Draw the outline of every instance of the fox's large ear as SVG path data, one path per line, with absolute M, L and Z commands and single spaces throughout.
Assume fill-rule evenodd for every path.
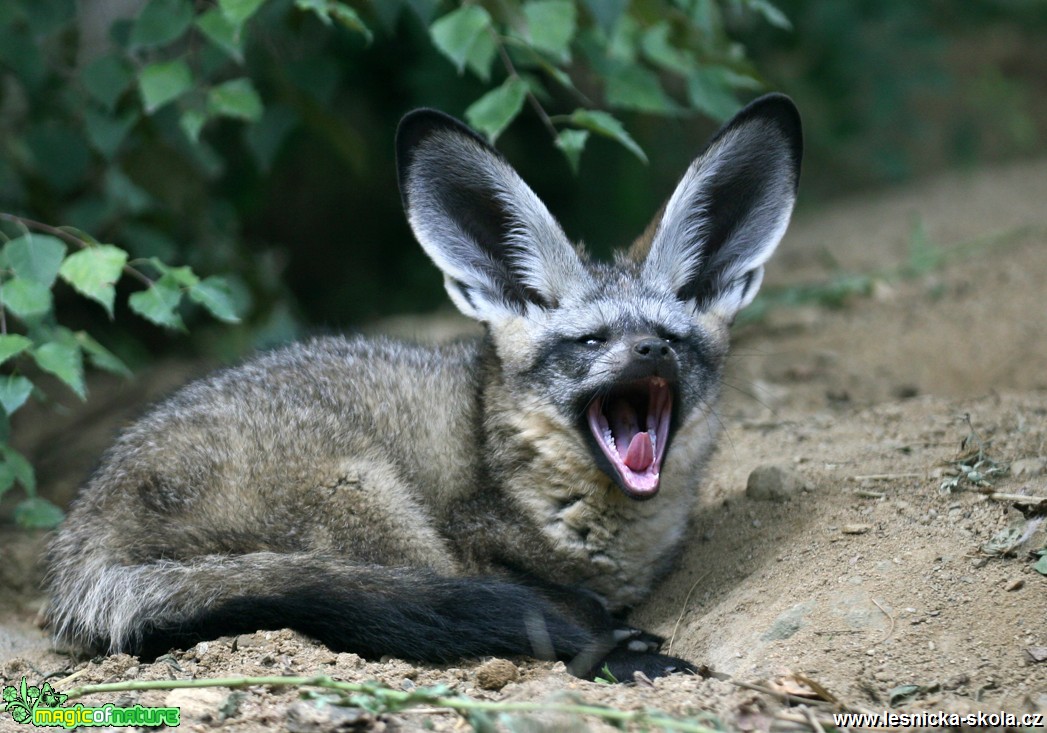
M 780 94 L 770 94 L 753 101 L 718 131 L 703 154 L 692 163 L 653 226 L 642 271 L 646 281 L 672 292 L 685 301 L 694 301 L 697 309 L 716 312 L 729 321 L 755 297 L 763 276 L 763 267 L 785 233 L 795 201 L 802 154 L 802 135 L 799 114 L 790 99 Z M 644 256 L 643 245 L 635 255 Z
M 587 276 L 580 260 L 559 225 L 541 201 L 497 151 L 464 124 L 434 110 L 417 110 L 407 115 L 399 125 L 396 144 L 400 190 L 408 220 L 420 244 L 444 274 L 447 291 L 458 308 L 467 315 L 487 323 L 527 312 L 530 307 L 555 308 L 569 291 L 579 287 Z

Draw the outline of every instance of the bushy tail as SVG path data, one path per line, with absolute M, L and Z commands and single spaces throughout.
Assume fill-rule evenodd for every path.
M 590 617 L 604 613 L 594 600 L 592 608 L 579 608 L 579 594 L 561 597 L 519 583 L 493 578 L 447 578 L 423 569 L 349 565 L 343 560 L 309 554 L 259 552 L 233 556 L 205 556 L 190 562 L 158 561 L 135 565 L 120 565 L 80 559 L 74 563 L 55 563 L 49 582 L 52 599 L 47 613 L 60 643 L 102 652 L 125 652 L 150 657 L 217 636 L 289 627 L 317 639 L 335 651 L 349 651 L 373 658 L 385 655 L 421 661 L 440 662 L 489 655 L 521 655 L 569 660 L 600 659 L 608 650 L 606 639 Z

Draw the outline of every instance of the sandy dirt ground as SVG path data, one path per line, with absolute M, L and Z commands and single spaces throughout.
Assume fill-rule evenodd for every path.
M 652 710 L 731 730 L 815 730 L 832 727 L 832 711 L 1047 714 L 1047 578 L 1033 566 L 1045 538 L 1047 466 L 1047 160 L 938 179 L 800 214 L 768 273 L 768 291 L 784 287 L 799 306 L 774 308 L 763 318 L 738 325 L 721 416 L 724 432 L 715 462 L 698 488 L 702 497 L 691 541 L 676 570 L 632 618 L 637 624 L 668 637 L 672 653 L 708 666 L 710 677 L 677 676 L 626 686 L 585 682 L 567 676 L 562 665 L 520 660 L 481 660 L 450 668 L 363 660 L 353 654 L 336 654 L 290 631 L 273 630 L 207 642 L 147 664 L 128 656 L 79 660 L 54 652 L 34 619 L 42 603 L 37 587 L 42 536 L 5 528 L 0 547 L 0 676 L 7 685 L 25 675 L 64 691 L 88 683 L 232 676 L 323 675 L 355 683 L 375 680 L 408 693 L 438 684 L 475 700 L 610 705 L 623 710 Z M 95 694 L 81 702 L 180 706 L 186 731 L 468 730 L 468 719 L 429 703 L 404 711 L 367 710 L 328 695 L 305 697 L 296 689 L 255 687 Z M 131 386 L 99 381 L 90 404 L 62 416 L 30 415 L 17 427 L 22 447 L 38 464 L 44 492 L 66 502 L 114 431 L 147 401 L 186 378 L 194 368 L 171 367 L 142 376 Z M 487 718 L 505 730 L 606 730 L 607 720 L 549 711 Z M 804 287 L 814 282 L 834 282 L 836 294 Z M 418 331 L 418 321 L 399 321 L 386 327 Z M 26 730 L 0 714 L 0 730 Z M 868 276 L 856 286 L 846 273 Z

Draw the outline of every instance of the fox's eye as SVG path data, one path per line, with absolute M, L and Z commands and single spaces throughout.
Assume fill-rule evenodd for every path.
M 606 338 L 597 334 L 587 334 L 577 339 L 577 343 L 588 346 L 597 346 L 606 343 Z

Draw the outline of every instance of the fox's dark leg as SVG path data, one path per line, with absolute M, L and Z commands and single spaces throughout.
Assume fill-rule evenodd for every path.
M 602 601 L 594 594 L 585 590 L 551 583 L 520 573 L 514 573 L 519 581 L 537 591 L 579 624 L 590 630 L 592 640 L 588 646 L 572 658 L 564 658 L 570 672 L 576 676 L 591 680 L 608 672 L 616 679 L 623 682 L 631 682 L 637 670 L 652 679 L 676 672 L 697 672 L 696 666 L 685 660 L 660 653 L 664 638 L 631 626 L 620 617 L 610 613 Z

